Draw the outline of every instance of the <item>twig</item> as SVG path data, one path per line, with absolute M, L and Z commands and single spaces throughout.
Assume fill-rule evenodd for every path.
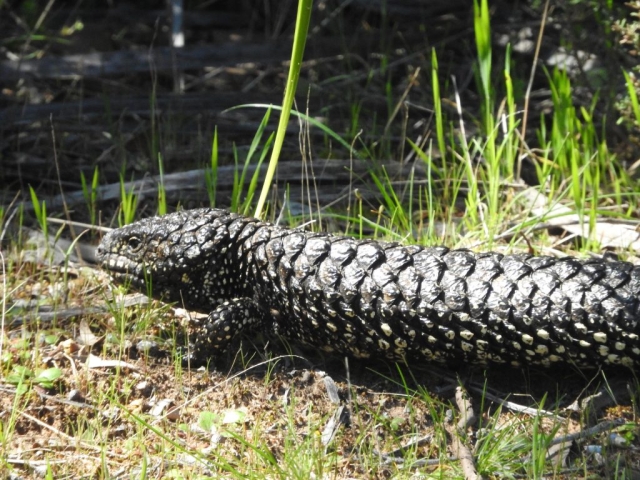
M 62 219 L 51 217 L 47 217 L 47 222 L 50 223 L 62 225 L 74 226 L 85 229 L 89 229 L 93 231 L 98 231 L 102 233 L 107 233 L 114 229 L 113 228 L 105 227 L 100 226 L 71 220 L 67 219 Z
M 595 426 L 587 429 L 585 429 L 575 433 L 566 435 L 561 437 L 556 437 L 550 442 L 549 446 L 581 440 L 604 432 L 612 430 L 621 424 L 621 422 L 611 421 L 605 421 Z
M 23 411 L 22 410 L 19 414 L 32 421 L 40 426 L 69 441 L 75 446 L 84 448 L 113 457 L 123 459 L 127 458 L 126 456 L 115 453 L 108 449 L 89 444 L 86 442 L 73 437 L 59 430 L 31 415 Z
M 407 450 L 413 447 L 421 446 L 426 444 L 430 444 L 433 440 L 433 435 L 428 434 L 421 437 L 413 439 L 406 444 L 396 449 L 381 455 L 386 458 L 396 458 Z
M 109 303 L 103 303 L 90 307 L 76 307 L 64 309 L 59 309 L 51 311 L 43 311 L 43 307 L 40 307 L 33 315 L 27 314 L 16 318 L 11 321 L 8 326 L 14 328 L 23 325 L 28 321 L 36 318 L 41 322 L 50 322 L 56 320 L 62 320 L 74 317 L 106 313 L 110 313 L 113 309 Z M 135 294 L 126 296 L 118 307 L 126 308 L 139 305 L 145 305 L 149 303 L 149 299 L 146 295 L 140 294 Z
M 481 478 L 477 472 L 472 452 L 461 439 L 466 436 L 466 430 L 476 422 L 476 417 L 468 394 L 463 386 L 457 386 L 455 396 L 456 404 L 461 413 L 461 417 L 456 426 L 456 431 L 452 436 L 452 450 L 459 459 L 466 480 L 477 480 Z
M 44 393 L 36 390 L 37 395 L 42 399 L 65 405 L 83 409 L 90 409 L 96 411 L 100 410 L 96 406 L 86 403 L 59 398 L 55 396 Z
M 611 421 L 606 421 L 593 427 L 574 433 L 552 439 L 548 445 L 545 457 L 548 460 L 558 456 L 559 455 L 564 455 L 565 457 L 569 449 L 575 441 L 584 439 L 613 429 L 619 425 L 619 422 Z M 524 464 L 528 463 L 532 457 L 532 453 L 529 453 L 521 459 L 521 463 Z
M 383 137 L 387 137 L 390 128 L 393 121 L 397 115 L 404 102 L 410 91 L 416 83 L 416 81 L 420 73 L 421 69 L 420 67 L 417 67 L 414 73 L 408 83 L 401 97 L 396 104 L 394 109 L 387 122 L 383 131 Z
M 527 414 L 533 416 L 542 415 L 554 418 L 560 421 L 566 421 L 566 419 L 552 412 L 537 408 L 528 407 L 503 399 L 484 390 L 484 389 L 473 386 L 469 388 L 477 393 L 484 395 L 488 399 L 497 403 L 513 411 Z
M 410 468 L 416 468 L 434 466 L 438 466 L 443 463 L 443 459 L 439 458 L 433 459 L 422 459 L 411 462 L 409 465 Z M 395 464 L 404 464 L 405 462 L 404 458 L 394 457 L 384 458 L 384 455 L 382 465 Z M 450 456 L 445 459 L 452 462 L 459 459 L 455 456 Z

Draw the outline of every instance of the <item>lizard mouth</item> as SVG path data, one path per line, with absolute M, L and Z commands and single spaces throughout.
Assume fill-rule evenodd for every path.
M 109 254 L 98 255 L 100 265 L 109 272 L 110 276 L 118 283 L 128 285 L 132 285 L 139 288 L 146 286 L 145 277 L 145 269 L 143 265 L 132 262 L 127 257 L 111 253 Z

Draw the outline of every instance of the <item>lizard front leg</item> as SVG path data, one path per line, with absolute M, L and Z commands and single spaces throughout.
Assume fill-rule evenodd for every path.
M 188 361 L 197 364 L 204 364 L 208 359 L 219 357 L 227 350 L 237 336 L 244 332 L 258 329 L 266 325 L 267 316 L 264 311 L 257 306 L 253 299 L 242 297 L 225 301 L 212 311 L 206 319 L 194 323 L 189 329 L 189 346 L 183 361 Z

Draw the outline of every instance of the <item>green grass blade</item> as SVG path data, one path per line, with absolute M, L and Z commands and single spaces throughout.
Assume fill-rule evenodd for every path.
M 629 96 L 630 101 L 635 118 L 637 124 L 640 125 L 640 104 L 638 99 L 638 95 L 633 81 L 627 72 L 623 71 L 624 76 Z
M 210 160 L 210 169 L 206 171 L 205 178 L 206 186 L 210 204 L 211 207 L 215 207 L 216 203 L 216 199 L 218 175 L 218 139 L 217 126 L 215 127 Z
M 439 81 L 438 72 L 438 63 L 435 49 L 432 49 L 432 84 L 434 108 L 435 113 L 436 131 L 437 142 L 441 157 L 441 163 L 446 173 L 447 162 L 446 159 L 446 147 L 444 131 L 444 125 Z M 418 151 L 414 145 L 411 146 L 414 146 L 414 151 Z
M 259 159 L 256 165 L 256 168 L 251 179 L 249 187 L 248 187 L 246 199 L 244 203 L 245 205 L 242 210 L 242 214 L 249 215 L 249 210 L 254 197 L 261 171 L 261 166 L 263 163 L 275 138 L 275 132 L 269 136 L 263 148 Z
M 298 10 L 290 67 L 285 92 L 281 114 L 275 141 L 266 176 L 256 209 L 255 216 L 260 218 L 275 172 L 278 160 L 282 147 L 297 85 L 300 73 L 301 66 L 311 14 L 312 0 L 299 0 L 298 5 Z
M 164 181 L 164 170 L 162 154 L 159 151 L 158 156 L 159 179 L 158 190 L 158 215 L 165 215 L 167 212 L 166 191 Z
M 349 153 L 358 158 L 363 158 L 362 154 L 346 141 L 342 137 L 329 127 L 321 122 L 310 116 L 292 109 L 291 114 L 303 120 L 313 126 L 318 128 L 335 140 L 349 151 Z M 282 111 L 282 107 L 266 104 L 244 104 L 230 108 L 225 111 L 230 111 L 243 108 L 255 108 L 270 109 L 278 111 Z
M 237 186 L 238 187 L 235 195 L 234 208 L 238 208 L 241 203 L 241 198 L 240 198 L 244 188 L 244 184 L 248 168 L 251 162 L 253 156 L 257 150 L 269 120 L 270 116 L 270 109 L 268 109 L 265 114 L 251 142 L 241 173 Z M 256 169 L 256 173 L 259 168 L 259 164 Z M 253 192 L 251 192 L 251 196 L 253 196 Z

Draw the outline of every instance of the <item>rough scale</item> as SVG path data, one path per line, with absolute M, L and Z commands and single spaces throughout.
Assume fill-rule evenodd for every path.
M 329 352 L 347 353 L 358 358 L 380 357 L 448 362 L 539 364 L 548 366 L 558 362 L 587 368 L 611 363 L 636 369 L 640 363 L 640 268 L 629 263 L 513 254 L 485 253 L 363 240 L 281 227 L 218 209 L 196 209 L 143 220 L 107 234 L 98 249 L 98 259 L 118 282 L 128 282 L 144 292 L 150 280 L 153 296 L 210 314 L 207 320 L 193 326 L 191 356 L 200 361 L 222 353 L 237 334 L 252 329 L 261 329 L 313 345 Z

